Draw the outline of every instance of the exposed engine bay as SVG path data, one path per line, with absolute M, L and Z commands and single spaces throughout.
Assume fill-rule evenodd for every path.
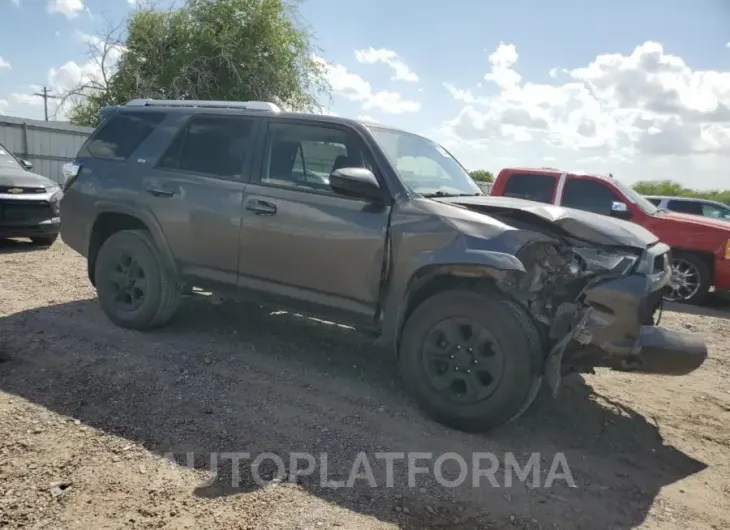
M 587 345 L 594 339 L 586 326 L 593 308 L 586 300 L 585 291 L 598 283 L 631 274 L 639 258 L 639 253 L 623 249 L 618 250 L 594 248 L 560 239 L 549 239 L 545 238 L 529 243 L 516 255 L 527 269 L 525 273 L 510 276 L 501 287 L 525 306 L 544 331 L 544 340 L 549 350 L 547 355 L 544 376 L 554 395 L 556 395 L 563 370 L 562 362 L 564 351 L 573 340 L 580 345 Z
M 573 246 L 563 241 L 552 240 L 532 242 L 525 246 L 517 256 L 525 266 L 526 274 L 512 277 L 506 286 L 512 296 L 526 305 L 535 319 L 548 327 L 550 339 L 559 339 L 567 333 L 576 315 L 584 305 L 581 300 L 584 289 L 602 280 L 619 277 L 630 272 L 638 257 L 627 254 L 619 254 L 599 249 Z
M 556 397 L 563 373 L 577 372 L 590 373 L 597 367 L 657 374 L 685 375 L 699 367 L 707 357 L 707 349 L 701 337 L 664 328 L 659 325 L 664 290 L 671 276 L 671 248 L 647 230 L 630 222 L 592 213 L 518 199 L 484 196 L 441 198 L 439 201 L 484 214 L 490 219 L 482 224 L 468 217 L 451 220 L 460 233 L 475 239 L 463 245 L 467 248 L 473 245 L 480 252 L 495 253 L 493 264 L 500 272 L 492 275 L 501 290 L 524 307 L 538 328 L 544 351 L 543 379 Z M 511 254 L 521 266 L 509 267 L 510 260 L 500 257 Z

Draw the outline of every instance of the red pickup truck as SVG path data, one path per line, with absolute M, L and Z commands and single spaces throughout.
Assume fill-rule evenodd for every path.
M 672 248 L 672 262 L 673 274 L 664 298 L 671 301 L 700 302 L 714 285 L 716 290 L 730 290 L 730 224 L 726 221 L 668 212 L 658 208 L 630 187 L 611 177 L 563 172 L 555 169 L 505 168 L 498 174 L 489 195 L 519 198 L 593 212 L 631 221 L 640 225 L 652 232 L 661 240 Z

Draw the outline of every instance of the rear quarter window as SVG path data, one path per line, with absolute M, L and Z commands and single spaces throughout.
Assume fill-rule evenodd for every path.
M 507 197 L 519 198 L 534 201 L 546 203 L 552 203 L 556 183 L 556 179 L 553 175 L 541 174 L 515 173 L 508 176 L 503 195 Z
M 137 148 L 154 130 L 162 121 L 165 117 L 165 113 L 159 112 L 118 112 L 109 117 L 92 136 L 85 149 L 91 157 L 108 160 L 119 161 L 126 160 Z

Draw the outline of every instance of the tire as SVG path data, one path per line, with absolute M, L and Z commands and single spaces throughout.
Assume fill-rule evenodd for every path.
M 98 252 L 95 268 L 95 274 L 97 293 L 101 307 L 109 319 L 120 327 L 137 330 L 146 330 L 160 327 L 168 323 L 177 310 L 180 300 L 180 292 L 175 276 L 165 268 L 160 254 L 148 232 L 143 230 L 119 231 L 105 241 Z M 136 263 L 134 277 L 138 280 L 143 278 L 145 282 L 139 282 L 139 290 L 135 287 L 133 307 L 122 307 L 117 299 L 120 274 L 124 278 L 130 278 L 119 272 L 128 258 Z M 132 296 L 122 296 L 128 303 Z
M 58 237 L 57 233 L 56 235 L 39 237 L 32 237 L 31 240 L 33 244 L 40 246 L 50 246 L 54 244 Z
M 538 329 L 520 305 L 497 294 L 491 295 L 458 290 L 451 290 L 436 294 L 417 307 L 404 326 L 399 353 L 400 369 L 406 388 L 429 417 L 448 427 L 471 433 L 486 432 L 515 419 L 526 411 L 537 395 L 541 385 L 544 358 Z M 437 391 L 428 375 L 426 345 L 434 333 L 439 333 L 438 326 L 455 318 L 475 322 L 493 338 L 501 351 L 501 364 L 500 377 L 493 379 L 493 389 L 487 397 L 468 403 L 460 402 L 447 394 L 462 385 L 455 383 L 444 393 Z M 491 387 L 491 383 L 479 388 L 484 390 Z M 477 356 L 472 362 L 477 365 Z M 460 375 L 465 371 L 462 365 Z
M 678 253 L 673 256 L 672 265 L 674 275 L 678 267 L 693 269 L 699 281 L 698 287 L 691 296 L 675 297 L 678 293 L 671 288 L 672 282 L 668 288 L 664 297 L 666 301 L 693 304 L 699 304 L 706 300 L 709 294 L 709 290 L 712 284 L 712 276 L 710 270 L 701 257 L 690 253 Z

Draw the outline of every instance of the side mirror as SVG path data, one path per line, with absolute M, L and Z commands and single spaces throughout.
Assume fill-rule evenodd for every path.
M 29 171 L 33 168 L 33 163 L 27 160 L 23 159 L 19 160 L 19 161 L 24 168 Z
M 374 174 L 369 169 L 350 167 L 337 169 L 330 174 L 329 181 L 330 186 L 336 193 L 350 197 L 373 201 L 377 201 L 382 200 L 384 194 Z
M 631 218 L 632 214 L 628 207 L 625 203 L 617 201 L 613 201 L 611 205 L 611 215 L 618 218 L 623 219 L 627 219 Z

